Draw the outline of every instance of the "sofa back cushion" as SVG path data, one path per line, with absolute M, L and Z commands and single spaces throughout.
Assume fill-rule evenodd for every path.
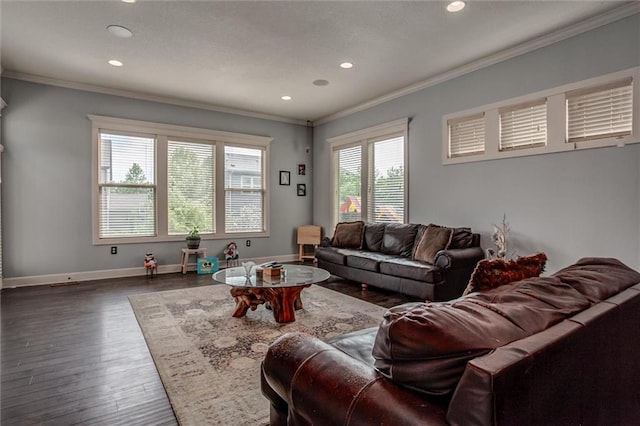
M 415 260 L 421 261 L 433 264 L 438 251 L 443 250 L 449 246 L 454 230 L 450 228 L 441 227 L 432 225 L 428 225 L 426 229 L 416 240 L 413 251 L 412 258 Z
M 575 263 L 557 272 L 552 275 L 565 283 L 571 286 L 584 295 L 594 304 L 608 298 L 617 293 L 636 284 L 640 283 L 640 273 L 630 268 L 623 263 L 616 259 L 610 258 L 582 258 Z
M 385 254 L 396 255 L 407 257 L 411 257 L 416 236 L 420 225 L 416 224 L 408 224 L 388 223 L 385 227 L 380 251 Z
M 467 248 L 474 247 L 474 237 L 471 228 L 467 227 L 462 227 L 458 228 L 455 228 L 452 237 L 450 244 L 447 248 L 450 249 L 462 249 Z
M 386 223 L 371 223 L 365 225 L 363 241 L 363 249 L 376 252 L 380 252 L 382 244 L 384 233 Z
M 358 249 L 362 247 L 362 243 L 364 227 L 364 221 L 355 221 L 353 222 L 341 222 L 336 225 L 333 237 L 331 241 L 331 247 Z
M 536 333 L 588 307 L 589 303 L 585 297 L 570 286 L 553 277 L 538 277 L 479 293 L 475 293 L 449 302 L 404 304 L 388 310 L 379 328 L 373 350 L 376 368 L 384 375 L 399 384 L 430 395 L 446 395 L 453 392 L 469 360 L 511 342 Z

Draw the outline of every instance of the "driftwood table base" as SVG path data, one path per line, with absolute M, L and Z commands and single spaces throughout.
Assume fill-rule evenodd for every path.
M 272 288 L 264 287 L 233 287 L 230 291 L 236 302 L 236 307 L 232 317 L 244 317 L 249 309 L 254 310 L 261 304 L 268 303 L 272 309 L 276 322 L 281 323 L 295 322 L 295 311 L 303 308 L 300 296 L 302 290 L 311 284 L 288 287 L 276 287 Z

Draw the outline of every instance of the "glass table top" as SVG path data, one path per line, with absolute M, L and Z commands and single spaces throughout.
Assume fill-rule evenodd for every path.
M 256 276 L 256 267 L 252 268 L 251 272 L 247 277 L 244 266 L 224 269 L 217 272 L 212 275 L 212 279 L 217 282 L 237 287 L 292 287 L 320 283 L 329 279 L 330 273 L 325 270 L 314 267 L 299 265 L 283 265 L 283 269 L 279 278 L 271 278 L 265 275 L 260 280 Z

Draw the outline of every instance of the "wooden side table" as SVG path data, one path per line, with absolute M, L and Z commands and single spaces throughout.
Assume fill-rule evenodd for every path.
M 302 262 L 307 259 L 310 259 L 316 262 L 314 252 L 315 250 L 321 242 L 322 238 L 322 229 L 320 226 L 312 225 L 305 225 L 303 226 L 299 226 L 297 230 L 297 242 L 299 246 L 299 261 Z M 311 252 L 305 251 L 305 246 L 312 246 Z
M 197 257 L 207 257 L 207 252 L 206 254 L 207 249 L 205 248 L 192 249 L 186 248 L 182 248 L 182 252 L 181 269 L 182 274 L 186 274 L 187 272 L 189 258 L 192 254 L 196 256 L 196 266 L 197 264 Z

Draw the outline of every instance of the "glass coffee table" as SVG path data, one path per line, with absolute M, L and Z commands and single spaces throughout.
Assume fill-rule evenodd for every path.
M 265 275 L 261 278 L 256 277 L 255 267 L 247 277 L 244 267 L 237 267 L 220 270 L 211 276 L 214 281 L 231 286 L 230 293 L 236 301 L 236 307 L 232 317 L 244 317 L 249 309 L 254 310 L 261 304 L 265 304 L 272 309 L 276 322 L 281 323 L 295 322 L 295 310 L 302 309 L 302 302 L 300 297 L 301 291 L 305 288 L 328 280 L 330 276 L 329 272 L 318 268 L 299 265 L 283 265 L 283 270 L 279 279 L 271 279 Z

